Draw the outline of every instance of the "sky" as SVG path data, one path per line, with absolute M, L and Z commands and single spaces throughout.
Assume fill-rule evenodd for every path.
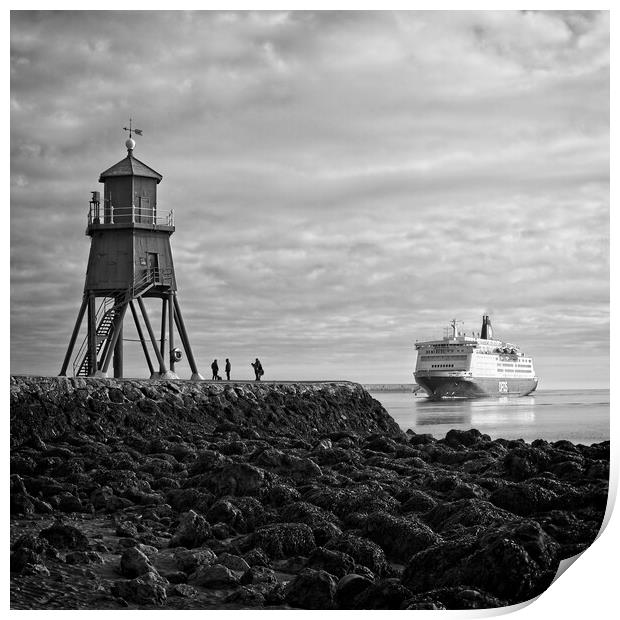
M 164 176 L 158 188 L 158 208 L 175 210 L 176 231 L 171 238 L 180 302 L 197 363 L 206 377 L 213 359 L 231 358 L 234 378 L 251 378 L 250 361 L 260 356 L 268 379 L 348 379 L 365 383 L 410 383 L 416 361 L 414 341 L 440 337 L 451 318 L 463 320 L 466 332 L 479 331 L 483 313 L 490 314 L 496 336 L 517 344 L 533 358 L 542 389 L 609 387 L 609 16 L 608 12 L 418 11 L 388 12 L 13 12 L 11 16 L 11 239 L 11 374 L 58 374 L 81 301 L 90 240 L 84 233 L 90 191 L 100 189 L 98 174 L 126 156 L 124 127 L 131 116 L 142 131 L 133 154 Z M 126 320 L 125 375 L 147 376 L 146 365 L 130 322 Z M 181 377 L 192 374 L 185 360 L 176 367 Z

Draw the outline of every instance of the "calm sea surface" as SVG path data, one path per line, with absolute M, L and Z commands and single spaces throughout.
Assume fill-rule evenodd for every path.
M 609 390 L 540 390 L 530 396 L 513 398 L 509 397 L 466 400 L 429 401 L 425 396 L 417 396 L 409 392 L 371 392 L 373 397 L 379 400 L 404 431 L 411 429 L 418 433 L 427 433 L 441 439 L 451 429 L 468 429 L 475 428 L 495 438 L 516 439 L 521 438 L 529 442 L 539 438 L 551 441 L 566 439 L 574 443 L 591 444 L 609 439 L 609 425 L 610 403 Z

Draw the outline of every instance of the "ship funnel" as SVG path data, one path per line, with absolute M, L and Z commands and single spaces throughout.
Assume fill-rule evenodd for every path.
M 491 323 L 489 316 L 487 316 L 486 319 L 487 335 L 487 339 L 492 339 L 493 337 L 493 331 Z
M 481 339 L 487 339 L 487 318 L 489 318 L 485 315 L 483 315 L 481 331 L 480 336 Z
M 483 315 L 482 326 L 480 336 L 481 339 L 493 339 L 493 332 L 489 316 L 487 315 Z

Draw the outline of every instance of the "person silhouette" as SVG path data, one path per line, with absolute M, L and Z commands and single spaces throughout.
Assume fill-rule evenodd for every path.
M 227 376 L 227 381 L 230 381 L 230 378 L 231 364 L 228 358 L 226 358 L 225 368 L 226 378 Z
M 217 359 L 214 359 L 213 363 L 211 364 L 212 374 L 212 380 L 217 380 L 220 378 L 218 377 L 219 367 L 217 361 Z
M 255 362 L 250 364 L 254 369 L 255 375 L 255 379 L 256 381 L 260 381 L 262 376 L 264 373 L 262 365 L 259 359 L 257 357 L 255 361 Z

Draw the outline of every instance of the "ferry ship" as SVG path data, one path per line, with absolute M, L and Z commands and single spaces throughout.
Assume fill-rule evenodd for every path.
M 432 399 L 453 398 L 472 398 L 490 396 L 524 396 L 534 391 L 539 383 L 535 374 L 532 359 L 521 352 L 518 346 L 494 338 L 491 323 L 488 315 L 484 315 L 479 337 L 466 335 L 459 331 L 456 319 L 451 322 L 448 334 L 441 340 L 434 340 L 415 343 L 418 354 L 414 375 L 416 381 Z

